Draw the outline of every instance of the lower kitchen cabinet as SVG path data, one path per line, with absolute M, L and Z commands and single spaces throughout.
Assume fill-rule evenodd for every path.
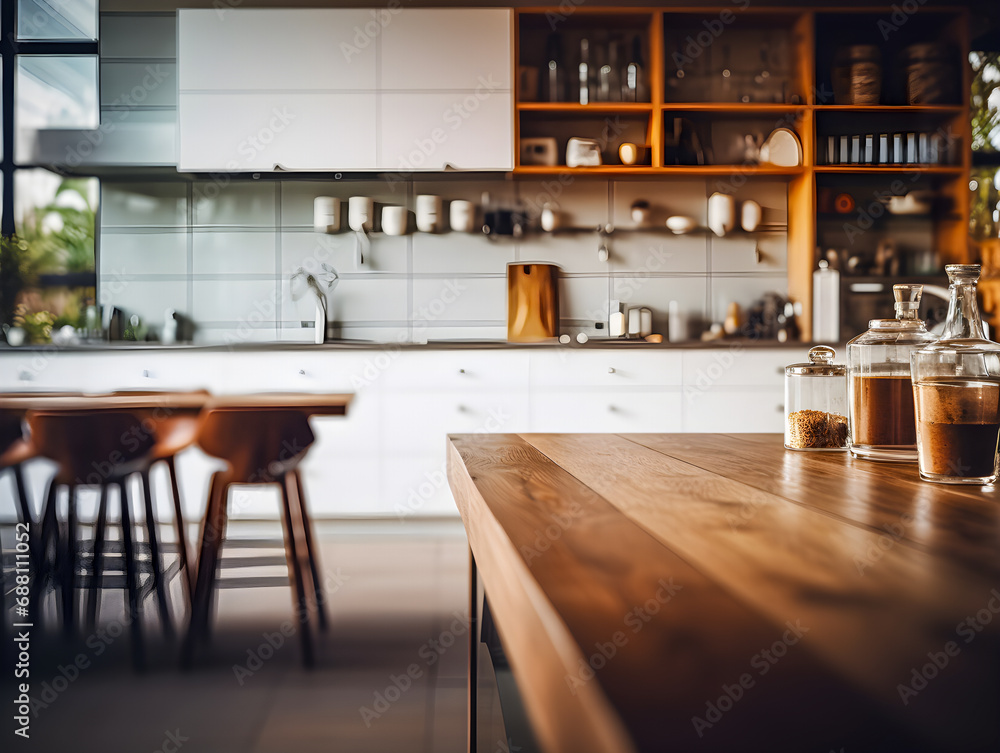
M 252 350 L 147 349 L 102 351 L 7 351 L 0 354 L 0 388 L 6 391 L 36 390 L 189 389 L 203 387 L 215 392 L 290 391 L 353 392 L 356 396 L 346 418 L 314 418 L 312 427 L 317 438 L 302 467 L 312 510 L 318 516 L 408 516 L 457 514 L 445 476 L 446 434 L 485 432 L 778 432 L 782 430 L 782 366 L 796 359 L 795 351 L 758 349 L 638 350 L 554 348 L 440 350 L 413 348 L 338 351 L 305 347 L 300 349 Z M 193 448 L 178 458 L 185 507 L 192 520 L 201 516 L 210 475 L 220 464 Z M 277 516 L 277 493 L 234 495 L 234 514 Z M 40 497 L 49 469 L 40 463 L 28 470 L 34 498 Z M 170 499 L 161 475 L 154 492 L 161 501 Z M 160 504 L 165 516 L 169 515 L 169 504 Z

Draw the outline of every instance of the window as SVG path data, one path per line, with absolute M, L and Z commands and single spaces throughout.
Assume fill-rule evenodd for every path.
M 0 256 L 1 324 L 23 325 L 32 341 L 45 342 L 54 326 L 79 324 L 86 304 L 95 297 L 95 221 L 99 186 L 96 177 L 64 177 L 46 167 L 69 161 L 46 154 L 46 146 L 60 130 L 90 131 L 99 127 L 98 90 L 97 0 L 4 0 L 0 5 L 0 77 L 3 86 L 0 107 L 2 178 L 0 185 L 0 233 L 4 241 Z
M 973 163 L 970 178 L 971 203 L 970 212 L 970 235 L 978 241 L 997 238 L 1000 234 L 1000 52 L 980 52 L 969 53 L 972 72 L 971 106 Z

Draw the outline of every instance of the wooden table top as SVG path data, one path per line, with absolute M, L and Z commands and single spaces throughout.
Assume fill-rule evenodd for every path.
M 352 399 L 353 394 L 299 393 L 266 393 L 215 395 L 200 391 L 164 391 L 162 392 L 136 393 L 69 394 L 65 393 L 23 393 L 0 395 L 0 410 L 23 412 L 34 410 L 74 411 L 128 410 L 151 410 L 160 409 L 182 412 L 199 411 L 206 409 L 300 410 L 310 415 L 344 415 Z
M 852 459 L 845 454 L 784 451 L 780 435 L 635 434 L 476 434 L 449 437 L 449 477 L 501 638 L 539 742 L 546 751 L 843 751 L 1000 750 L 1000 491 L 920 482 L 915 465 L 892 465 Z

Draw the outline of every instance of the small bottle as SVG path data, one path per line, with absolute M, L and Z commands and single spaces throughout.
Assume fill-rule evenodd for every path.
M 563 56 L 561 36 L 555 32 L 550 34 L 546 42 L 545 65 L 543 80 L 545 84 L 545 99 L 550 102 L 560 102 L 565 100 L 565 65 Z
M 579 103 L 585 105 L 590 103 L 591 99 L 590 93 L 591 81 L 592 76 L 590 62 L 590 42 L 586 39 L 582 39 L 580 45 L 580 61 L 578 69 L 578 83 Z
M 644 66 L 642 52 L 642 45 L 640 37 L 636 36 L 632 43 L 632 52 L 630 60 L 626 67 L 623 79 L 622 96 L 623 101 L 632 102 L 641 102 L 646 101 L 646 96 L 644 75 Z
M 786 416 L 784 438 L 784 447 L 794 450 L 846 450 L 848 441 L 846 366 L 833 363 L 836 353 L 833 348 L 825 346 L 815 346 L 808 352 L 808 362 L 789 365 L 785 370 L 785 404 Z
M 869 330 L 848 343 L 850 415 L 850 451 L 853 456 L 866 459 L 899 462 L 915 462 L 917 458 L 913 392 L 910 368 L 910 353 L 936 340 L 917 316 L 923 289 L 921 285 L 895 285 L 893 289 L 896 315 L 895 319 L 874 319 L 869 322 Z
M 818 268 L 813 274 L 813 340 L 823 342 L 838 342 L 840 337 L 840 276 L 838 271 L 830 268 L 829 262 L 824 259 L 818 262 Z

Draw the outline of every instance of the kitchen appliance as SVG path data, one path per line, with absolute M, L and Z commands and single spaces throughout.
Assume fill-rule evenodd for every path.
M 330 233 L 337 233 L 340 229 L 340 199 L 336 197 L 321 196 L 314 199 L 314 217 L 313 224 L 315 232 Z
M 566 167 L 593 167 L 602 165 L 601 149 L 599 141 L 595 139 L 573 137 L 568 140 L 566 151 Z
M 558 277 L 560 268 L 553 263 L 508 263 L 507 269 L 508 308 L 507 339 L 511 342 L 538 342 L 556 338 L 558 334 L 559 318 L 558 295 Z
M 918 317 L 922 289 L 921 285 L 893 285 L 896 317 L 891 319 L 872 319 L 869 330 L 848 342 L 849 440 L 849 446 L 852 456 L 872 460 L 914 462 L 917 458 L 913 393 L 910 366 L 911 352 L 936 340 Z
M 846 369 L 845 365 L 832 363 L 836 353 L 833 348 L 825 346 L 815 346 L 808 352 L 808 362 L 789 365 L 785 370 L 785 422 L 784 445 L 786 449 L 799 450 L 846 450 L 848 437 L 848 411 Z
M 443 224 L 443 201 L 441 196 L 424 194 L 416 196 L 416 226 L 421 232 L 432 233 L 440 232 Z
M 519 147 L 519 154 L 520 164 L 524 166 L 556 166 L 558 162 L 558 149 L 556 139 L 552 137 L 525 137 L 520 140 Z

